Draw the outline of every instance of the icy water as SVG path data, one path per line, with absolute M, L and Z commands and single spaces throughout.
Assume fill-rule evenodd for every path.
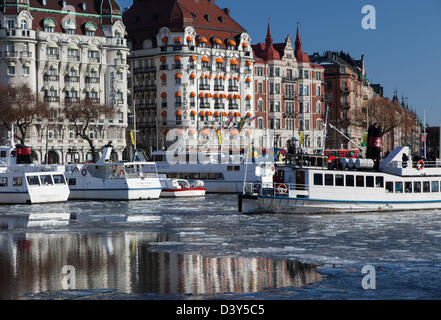
M 242 215 L 237 212 L 237 197 L 232 195 L 208 195 L 203 198 L 124 202 L 92 202 L 75 201 L 62 204 L 0 206 L 0 213 L 15 214 L 12 219 L 0 214 L 0 299 L 293 299 L 440 299 L 441 292 L 441 211 L 427 211 L 390 213 L 307 215 Z M 375 289 L 365 290 L 362 285 L 364 275 L 361 271 L 366 264 L 375 267 Z M 75 290 L 63 290 L 67 273 L 64 266 L 73 266 Z M 21 217 L 22 213 L 31 213 L 31 218 Z

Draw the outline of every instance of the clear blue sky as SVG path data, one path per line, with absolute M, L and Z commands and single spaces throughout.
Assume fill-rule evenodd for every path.
M 322 53 L 327 50 L 344 51 L 356 59 L 360 58 L 361 54 L 365 54 L 367 78 L 373 83 L 382 83 L 386 97 L 392 97 L 394 90 L 398 90 L 398 95 L 407 97 L 409 105 L 423 120 L 423 112 L 426 111 L 426 119 L 429 125 L 441 125 L 441 0 L 435 0 L 317 0 L 313 1 L 279 0 L 266 1 L 260 0 L 215 0 L 220 8 L 230 7 L 232 17 L 248 31 L 252 38 L 253 43 L 265 41 L 268 18 L 271 18 L 271 29 L 274 42 L 283 42 L 289 33 L 294 40 L 296 32 L 296 21 L 300 22 L 300 32 L 304 50 L 309 54 L 316 52 Z M 364 16 L 361 12 L 364 5 L 373 5 L 376 10 L 376 30 L 364 30 L 361 26 L 361 21 Z M 132 0 L 118 0 L 122 8 L 131 6 Z

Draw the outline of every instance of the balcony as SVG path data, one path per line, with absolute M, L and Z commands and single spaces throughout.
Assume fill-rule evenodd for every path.
M 228 106 L 229 109 L 233 110 L 237 110 L 239 109 L 239 105 L 236 103 L 229 103 Z
M 224 85 L 214 85 L 214 91 L 224 91 L 225 87 Z
M 80 60 L 80 56 L 78 55 L 68 55 L 67 58 L 68 61 L 71 62 L 79 62 Z
M 59 55 L 57 54 L 49 54 L 48 52 L 47 57 L 47 59 L 50 61 L 58 61 L 59 59 Z
M 202 103 L 198 106 L 201 108 L 210 108 L 210 104 L 208 103 Z
M 74 83 L 78 83 L 80 78 L 77 76 L 65 76 L 64 80 L 66 81 L 64 82 Z
M 219 104 L 214 104 L 214 108 L 217 109 L 224 109 L 225 108 L 225 104 L 217 103 Z
M 4 55 L 2 56 L 6 57 L 15 58 L 13 57 L 18 57 L 18 52 L 16 51 L 4 51 Z
M 159 68 L 161 70 L 168 70 L 168 65 L 164 64 L 166 65 L 160 65 Z
M 87 97 L 84 99 L 88 102 L 99 104 L 100 102 L 100 98 L 88 97 Z
M 88 84 L 99 84 L 100 80 L 100 78 L 98 77 L 86 77 L 85 79 L 85 83 Z
M 210 85 L 208 84 L 200 84 L 199 86 L 199 90 L 210 90 Z
M 136 68 L 134 69 L 134 73 L 141 73 L 156 72 L 156 67 L 154 66 L 152 67 Z
M 180 64 L 173 64 L 173 69 L 180 70 L 183 68 L 182 64 L 178 63 Z
M 59 81 L 59 75 L 44 75 L 43 77 L 43 81 Z
M 228 86 L 228 91 L 231 92 L 238 92 L 238 88 L 239 90 L 238 86 Z
M 286 101 L 287 100 L 295 100 L 296 96 L 294 93 L 285 93 L 284 97 Z
M 60 97 L 58 96 L 45 96 L 44 99 L 44 101 L 49 103 L 54 102 L 60 102 Z
M 80 100 L 80 98 L 78 97 L 65 97 L 64 101 L 70 103 L 79 102 Z
M 27 51 L 24 51 L 20 52 L 20 57 L 23 58 L 31 58 L 32 56 L 32 52 Z
M 98 63 L 100 62 L 100 58 L 98 57 L 88 57 L 89 63 Z
M 294 83 L 300 79 L 296 78 L 295 78 L 291 76 L 287 76 L 289 77 L 282 77 L 282 83 Z
M 176 102 L 175 104 L 175 108 L 179 108 L 179 109 L 183 107 L 183 103 L 181 102 Z

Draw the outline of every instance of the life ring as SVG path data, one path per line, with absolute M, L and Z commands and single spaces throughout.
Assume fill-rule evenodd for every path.
M 124 175 L 125 173 L 124 169 L 121 169 L 119 172 L 120 175 Z
M 417 169 L 419 170 L 423 170 L 425 166 L 425 164 L 423 160 L 419 160 L 417 163 Z
M 86 169 L 82 169 L 81 172 L 83 176 L 86 176 L 87 172 L 87 170 Z
M 289 188 L 285 185 L 287 184 L 278 184 L 276 187 L 278 193 L 285 194 L 287 193 L 288 189 Z

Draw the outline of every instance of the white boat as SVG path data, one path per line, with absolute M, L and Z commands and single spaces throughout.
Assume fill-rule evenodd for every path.
M 196 180 L 191 183 L 189 181 L 182 179 L 169 179 L 164 177 L 160 177 L 161 185 L 163 189 L 162 190 L 160 196 L 165 198 L 182 197 L 196 197 L 205 196 L 206 190 L 203 181 Z
M 166 151 L 154 151 L 151 160 L 156 163 L 159 174 L 163 174 L 170 179 L 183 179 L 192 182 L 198 180 L 203 181 L 207 193 L 241 193 L 245 182 L 260 182 L 261 170 L 268 170 L 272 172 L 274 168 L 274 164 L 267 162 L 253 162 L 250 160 L 244 160 L 242 156 L 233 156 L 219 152 L 212 153 L 196 152 L 181 152 L 173 159 L 169 161 L 170 154 Z
M 154 163 L 146 162 L 110 162 L 111 146 L 104 147 L 103 156 L 96 163 L 88 164 L 84 164 L 66 165 L 66 171 L 65 173 L 71 193 L 69 199 L 110 200 L 144 200 L 159 199 L 160 194 L 162 189 Z
M 0 147 L 0 204 L 17 204 L 28 203 L 26 204 L 61 202 L 67 201 L 69 196 L 69 189 L 61 166 L 49 166 L 33 164 L 31 160 L 31 149 L 23 145 L 14 146 L 14 140 L 11 136 L 9 146 Z
M 296 213 L 301 214 L 312 213 L 356 212 L 441 209 L 441 166 L 439 162 L 412 161 L 408 147 L 398 147 L 380 163 L 378 170 L 374 169 L 372 159 L 358 159 L 347 165 L 346 169 L 332 170 L 328 169 L 326 157 L 320 156 L 287 155 L 284 165 L 276 167 L 275 178 L 268 176 L 262 179 L 261 183 L 246 184 L 243 192 L 239 197 L 239 211 L 245 213 Z

